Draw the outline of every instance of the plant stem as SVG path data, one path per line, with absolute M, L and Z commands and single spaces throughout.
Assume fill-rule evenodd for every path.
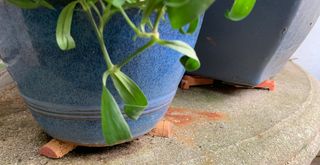
M 156 43 L 156 39 L 152 38 L 154 39 L 152 39 L 146 44 L 138 49 L 128 57 L 123 62 L 118 65 L 119 68 L 121 68 L 131 61 L 133 59 L 136 57 L 148 48 L 152 46 Z
M 145 4 L 147 3 L 144 1 L 139 1 L 141 2 L 137 2 L 132 4 L 126 4 L 122 7 L 125 9 L 136 8 L 138 8 L 144 5 Z
M 106 86 L 107 81 L 109 74 L 108 70 L 107 72 L 106 70 L 103 74 L 102 79 L 103 86 Z
M 99 0 L 99 2 L 103 11 L 105 11 L 106 6 L 105 5 L 103 1 L 101 0 Z
M 107 64 L 108 69 L 114 68 L 113 67 L 114 65 L 113 64 L 108 53 L 105 43 L 102 32 L 100 32 L 98 28 L 94 18 L 92 14 L 90 7 L 88 11 L 87 12 L 87 13 L 89 17 L 89 19 L 94 28 L 96 35 L 98 39 L 101 50 L 103 54 L 104 59 Z
M 97 15 L 98 15 L 99 19 L 101 19 L 101 17 L 102 17 L 100 12 L 96 5 L 92 2 L 89 3 L 90 5 L 94 10 Z
M 120 12 L 123 16 L 128 24 L 134 31 L 138 37 L 147 38 L 151 38 L 157 35 L 158 34 L 150 33 L 141 32 L 131 20 L 128 16 L 123 8 L 118 8 Z
M 160 11 L 158 11 L 157 17 L 155 21 L 153 31 L 154 33 L 158 33 L 158 30 L 161 19 L 163 16 L 165 12 L 165 6 L 161 7 Z
M 140 33 L 140 32 L 133 22 L 131 20 L 126 13 L 123 8 L 119 8 L 119 9 L 121 13 L 125 19 L 126 21 L 129 25 L 136 33 Z

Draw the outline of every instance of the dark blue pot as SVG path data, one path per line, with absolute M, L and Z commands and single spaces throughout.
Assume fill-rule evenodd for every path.
M 320 15 L 320 0 L 257 0 L 256 5 L 251 14 L 245 20 L 238 22 L 233 22 L 224 18 L 224 13 L 232 6 L 233 0 L 218 0 L 215 4 L 208 9 L 204 18 L 203 25 L 196 47 L 202 66 L 195 74 L 235 84 L 254 86 L 274 76 L 280 71 L 302 42 L 305 39 Z
M 45 9 L 29 10 L 22 10 L 7 4 L 2 0 L 0 0 L 0 51 L 1 57 L 8 65 L 8 70 L 18 84 L 21 93 L 34 117 L 46 132 L 54 138 L 83 145 L 97 146 L 106 145 L 101 131 L 100 114 L 101 76 L 106 67 L 93 31 L 84 14 L 79 11 L 75 11 L 72 32 L 77 45 L 76 49 L 65 52 L 60 50 L 56 44 L 55 35 L 56 22 L 59 12 Z M 150 104 L 138 121 L 134 121 L 126 118 L 134 137 L 140 136 L 151 130 L 164 115 L 175 94 L 180 80 L 185 71 L 179 62 L 180 54 L 164 47 L 156 46 L 147 51 L 124 67 L 123 71 L 128 75 L 139 85 L 146 95 Z M 134 34 L 121 16 L 116 16 L 110 22 L 105 33 L 108 50 L 114 63 L 118 63 L 124 60 L 128 54 L 144 44 L 147 40 L 132 41 Z M 161 38 L 172 40 L 183 40 L 194 47 L 198 33 L 191 35 L 182 35 L 171 29 L 168 20 L 160 26 Z M 128 13 L 136 23 L 140 18 L 139 13 L 134 10 Z M 109 81 L 109 87 L 121 106 L 121 100 Z

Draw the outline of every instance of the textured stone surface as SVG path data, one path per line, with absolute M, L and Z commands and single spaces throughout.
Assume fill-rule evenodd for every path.
M 319 150 L 320 110 L 320 90 L 319 83 L 295 65 L 289 62 L 284 70 L 275 77 L 277 88 L 275 92 L 269 92 L 264 90 L 244 89 L 238 89 L 228 86 L 196 87 L 186 91 L 179 91 L 166 118 L 174 124 L 172 137 L 168 139 L 146 135 L 132 142 L 109 148 L 87 148 L 79 147 L 63 158 L 58 160 L 47 159 L 38 155 L 37 150 L 50 139 L 33 120 L 30 114 L 20 102 L 15 102 L 20 99 L 16 94 L 16 89 L 9 86 L 1 87 L 1 96 L 10 95 L 6 100 L 0 100 L 0 164 L 16 163 L 21 164 L 125 164 L 229 164 L 250 164 L 254 165 L 266 164 L 271 165 L 286 164 L 309 165 Z

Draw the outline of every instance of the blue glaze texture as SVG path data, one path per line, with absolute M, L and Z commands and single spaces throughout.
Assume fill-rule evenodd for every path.
M 0 0 L 0 56 L 8 65 L 8 70 L 18 84 L 19 89 L 34 117 L 48 134 L 55 138 L 83 145 L 104 145 L 101 129 L 100 117 L 101 75 L 106 69 L 95 35 L 84 13 L 78 10 L 74 14 L 72 33 L 76 42 L 76 49 L 68 51 L 61 51 L 56 44 L 55 31 L 59 10 L 54 11 L 45 9 L 27 10 L 21 10 Z M 170 49 L 158 46 L 154 46 L 143 53 L 123 68 L 123 72 L 133 79 L 141 88 L 149 99 L 149 106 L 139 120 L 135 121 L 126 118 L 135 137 L 142 135 L 151 130 L 154 126 L 164 115 L 176 91 L 177 87 L 184 72 L 183 68 L 179 62 L 180 54 Z M 124 60 L 128 55 L 146 42 L 143 38 L 133 42 L 134 33 L 121 16 L 117 15 L 110 20 L 105 33 L 105 41 L 113 62 L 118 63 Z M 198 32 L 193 35 L 183 35 L 176 31 L 172 30 L 168 20 L 160 24 L 160 31 L 162 39 L 175 40 L 183 40 L 194 47 L 197 38 Z M 140 19 L 139 11 L 132 10 L 128 13 L 135 23 Z M 109 80 L 108 86 L 118 102 L 122 107 L 121 100 Z

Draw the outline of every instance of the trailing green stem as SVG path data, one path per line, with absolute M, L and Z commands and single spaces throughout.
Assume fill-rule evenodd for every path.
M 121 63 L 118 65 L 119 67 L 120 68 L 127 64 L 128 63 L 133 59 L 143 52 L 144 51 L 152 46 L 156 43 L 156 39 L 151 39 L 148 43 L 138 49 L 133 53 L 126 59 Z
M 92 2 L 89 2 L 89 4 L 94 10 L 97 15 L 98 15 L 99 19 L 103 18 L 102 17 L 100 12 L 96 5 Z
M 165 13 L 165 6 L 164 6 L 162 7 L 161 7 L 160 11 L 158 11 L 157 17 L 154 24 L 153 31 L 154 33 L 158 33 L 158 30 L 161 19 Z
M 111 60 L 107 50 L 103 36 L 103 32 L 101 32 L 98 28 L 98 27 L 93 16 L 90 7 L 87 12 L 86 10 L 87 15 L 89 16 L 89 20 L 93 26 L 95 31 L 96 35 L 97 36 L 100 47 L 103 54 L 103 56 L 108 67 L 108 69 L 110 69 L 114 66 Z
M 142 52 L 151 47 L 159 40 L 159 35 L 158 30 L 161 19 L 165 13 L 165 6 L 162 6 L 157 15 L 157 17 L 154 24 L 153 32 L 150 37 L 152 38 L 148 43 L 138 49 L 133 53 L 126 59 L 121 63 L 118 65 L 120 69 L 121 68 L 128 63 L 133 59 L 142 53 Z M 120 8 L 121 13 L 122 13 L 129 25 L 133 28 L 136 33 L 142 33 L 138 29 L 130 19 L 127 15 L 124 10 Z
M 134 31 L 138 37 L 147 38 L 152 38 L 153 36 L 157 36 L 157 35 L 153 33 L 149 33 L 141 32 L 131 20 L 123 8 L 119 8 L 120 13 L 122 14 L 128 24 Z
M 99 2 L 103 11 L 105 11 L 106 6 L 105 5 L 103 1 L 104 0 L 99 0 Z
M 140 32 L 138 28 L 136 26 L 131 20 L 127 14 L 126 13 L 124 9 L 123 8 L 119 8 L 120 13 L 121 13 L 130 27 L 137 33 L 139 33 Z
M 145 1 L 141 1 L 139 2 L 135 2 L 137 3 L 123 5 L 123 8 L 124 10 L 132 8 L 140 8 L 142 6 L 146 4 L 146 2 Z

